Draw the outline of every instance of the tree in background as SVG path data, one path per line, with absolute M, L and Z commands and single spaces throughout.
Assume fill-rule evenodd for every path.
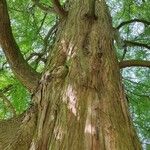
M 55 150 L 74 150 L 78 149 L 83 150 L 104 150 L 123 150 L 127 149 L 134 150 L 138 150 L 142 149 L 131 120 L 128 109 L 130 110 L 133 120 L 144 142 L 148 142 L 149 134 L 148 112 L 149 112 L 148 106 L 150 106 L 149 97 L 149 74 L 150 60 L 149 51 L 150 47 L 148 42 L 149 36 L 149 14 L 148 10 L 149 2 L 145 1 L 122 1 L 112 0 L 106 4 L 106 0 L 75 0 L 61 1 L 57 0 L 45 1 L 36 0 L 30 1 L 8 1 L 8 7 L 5 0 L 0 0 L 0 42 L 4 55 L 1 51 L 1 74 L 0 95 L 1 99 L 0 108 L 0 117 L 6 120 L 0 121 L 0 149 L 13 150 L 35 150 L 33 149 L 44 150 L 48 149 Z M 129 67 L 147 67 L 144 68 L 123 69 Z M 5 60 L 4 54 L 8 60 Z M 140 93 L 143 89 L 144 93 Z M 139 111 L 143 110 L 143 114 Z

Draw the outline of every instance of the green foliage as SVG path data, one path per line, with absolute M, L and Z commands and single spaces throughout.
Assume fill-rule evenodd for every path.
M 150 114 L 150 100 L 150 69 L 144 68 L 139 68 L 128 68 L 123 70 L 122 73 L 124 81 L 126 92 L 127 95 L 130 108 L 131 115 L 142 142 L 143 144 L 144 149 L 147 149 L 149 144 L 150 144 Z M 149 21 L 150 21 L 150 10 L 149 12 L 150 1 L 144 1 L 140 0 L 136 1 L 131 0 L 123 1 L 116 0 L 112 0 L 108 2 L 110 3 L 109 4 L 112 15 L 113 23 L 115 27 L 119 25 L 122 22 L 137 18 L 139 19 L 143 19 Z M 124 26 L 119 30 L 121 35 L 122 39 L 134 41 L 147 44 L 150 45 L 150 27 L 145 25 L 142 23 L 132 23 Z M 124 58 L 126 60 L 130 59 L 143 60 L 150 60 L 150 53 L 148 49 L 141 47 L 127 47 L 127 51 Z M 124 51 L 123 49 L 118 49 L 117 47 L 117 52 L 119 60 L 121 60 L 123 55 Z
M 16 110 L 16 113 L 19 114 L 26 110 L 28 107 L 30 103 L 30 96 L 26 89 L 17 81 L 15 81 L 15 84 L 14 82 L 13 87 L 11 91 L 10 90 L 8 94 L 10 98 L 12 103 Z
M 149 119 L 150 121 L 150 116 L 148 115 L 150 112 L 150 92 L 150 78 L 145 77 L 146 73 L 148 73 L 143 69 L 141 67 L 140 71 L 137 69 L 135 69 L 136 75 L 135 73 L 136 77 L 137 78 L 133 77 L 135 78 L 128 77 L 127 75 L 123 75 L 127 77 L 124 78 L 124 80 L 126 91 L 126 92 L 129 102 L 130 107 L 131 115 L 134 121 L 136 128 L 140 134 L 139 134 L 141 138 L 144 141 L 148 141 L 146 140 L 150 139 L 150 133 L 149 135 L 150 129 L 150 124 Z M 141 78 L 143 78 L 144 79 L 142 81 Z M 145 81 L 144 78 L 146 79 Z M 144 77 L 143 75 L 144 73 Z
M 0 74 L 0 92 L 6 93 L 5 94 L 5 95 L 8 99 L 14 108 L 16 112 L 16 114 L 20 114 L 21 113 L 27 109 L 30 102 L 30 96 L 25 87 L 23 87 L 21 83 L 16 79 L 15 79 L 10 71 L 1 71 Z M 12 113 L 7 106 L 2 98 L 0 96 L 0 119 L 12 117 Z

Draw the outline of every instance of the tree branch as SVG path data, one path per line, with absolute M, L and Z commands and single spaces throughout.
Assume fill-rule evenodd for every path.
M 16 42 L 13 36 L 12 31 L 10 24 L 10 21 L 7 8 L 6 0 L 0 0 L 0 43 L 7 59 L 9 63 L 12 70 L 18 79 L 32 92 L 36 89 L 40 76 L 36 71 L 31 68 L 24 59 Z
M 94 0 L 89 0 L 89 10 L 88 15 L 91 17 L 95 17 L 95 7 L 96 3 L 95 5 L 96 1 Z
M 68 12 L 64 10 L 59 1 L 60 0 L 52 0 L 52 1 L 54 8 L 55 12 L 60 16 L 62 17 L 66 17 L 68 13 L 66 13 Z
M 140 60 L 126 60 L 119 62 L 120 69 L 128 67 L 149 67 L 150 69 L 150 61 Z
M 28 61 L 34 57 L 36 56 L 40 58 L 45 54 L 43 53 L 39 53 L 33 52 L 35 53 L 31 53 L 27 58 L 26 61 Z
M 51 7 L 45 6 L 44 4 L 40 3 L 39 4 L 39 0 L 32 0 L 32 2 L 42 10 L 47 13 L 56 13 L 54 9 Z
M 31 145 L 32 139 L 34 135 L 35 128 L 37 123 L 37 119 L 36 112 L 35 108 L 29 108 L 28 111 L 26 111 L 22 114 L 18 116 L 16 116 L 10 119 L 4 120 L 0 120 L 0 149 L 2 150 L 6 149 L 13 150 L 18 148 L 18 146 L 20 150 L 23 149 L 29 149 L 30 145 Z
M 146 25 L 150 25 L 150 22 L 143 19 L 133 19 L 131 20 L 122 22 L 121 24 L 116 27 L 116 29 L 119 29 L 125 25 L 135 22 L 140 22 Z
M 128 47 L 136 46 L 143 47 L 149 49 L 150 49 L 150 46 L 147 44 L 145 44 L 133 41 L 124 40 L 125 47 L 126 46 L 130 46 Z
M 16 112 L 15 109 L 11 103 L 7 98 L 1 91 L 0 94 L 0 98 L 3 98 L 1 99 L 5 102 L 4 103 L 10 110 L 13 114 L 13 116 L 16 116 Z
M 55 24 L 55 25 L 50 28 L 47 34 L 44 38 L 44 44 L 48 42 L 47 41 L 48 39 L 55 29 L 57 29 L 58 25 L 58 23 Z
M 32 3 L 33 1 L 36 6 L 37 6 L 42 10 L 47 13 L 57 13 L 60 17 L 64 17 L 67 16 L 67 11 L 64 10 L 61 5 L 59 1 L 60 0 L 52 0 L 52 2 L 54 6 L 52 7 L 45 6 L 44 4 L 40 3 L 39 4 L 39 0 L 32 0 Z

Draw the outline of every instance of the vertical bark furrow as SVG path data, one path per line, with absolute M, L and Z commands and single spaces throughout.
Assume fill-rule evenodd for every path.
M 131 124 L 129 122 L 129 116 L 125 102 L 125 96 L 123 93 L 122 84 L 120 78 L 119 68 L 117 58 L 113 46 L 113 40 L 111 18 L 104 0 L 96 1 L 96 6 L 95 13 L 97 16 L 97 20 L 94 20 L 86 16 L 89 9 L 88 0 L 83 0 L 81 1 L 77 0 L 72 3 L 72 8 L 68 13 L 68 18 L 61 23 L 64 24 L 58 36 L 52 54 L 49 58 L 47 69 L 49 72 L 49 79 L 42 83 L 48 84 L 42 94 L 41 104 L 47 105 L 46 107 L 45 120 L 43 121 L 41 141 L 43 143 L 39 146 L 36 142 L 38 148 L 41 149 L 46 146 L 47 149 L 56 150 L 60 149 L 63 150 L 119 150 L 131 149 L 129 150 L 141 149 L 138 140 L 132 140 L 136 135 Z M 41 117 L 42 111 L 43 113 L 45 108 L 41 108 L 39 115 L 39 120 Z M 135 145 L 137 145 L 135 149 Z

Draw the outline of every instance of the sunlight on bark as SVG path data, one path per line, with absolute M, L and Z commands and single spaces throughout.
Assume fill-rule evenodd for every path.
M 66 91 L 66 95 L 68 102 L 67 101 L 68 105 L 68 110 L 69 108 L 76 117 L 77 111 L 77 107 L 76 109 L 77 105 L 77 99 L 76 95 L 77 93 L 76 92 L 71 85 L 68 85 L 68 87 Z
M 76 53 L 75 54 L 76 49 L 75 51 L 75 45 L 71 43 L 74 43 L 72 42 L 67 43 L 64 39 L 61 41 L 61 47 L 60 48 L 63 52 L 67 53 L 67 57 L 68 55 L 67 60 L 67 61 L 71 59 Z
M 74 44 L 71 43 L 71 41 L 68 48 L 68 56 L 67 60 L 70 60 L 68 59 L 73 58 L 74 54 L 75 56 L 75 50 L 76 52 Z
M 29 150 L 36 150 L 35 146 L 35 142 L 33 142 L 32 141 L 31 146 Z
M 88 133 L 93 135 L 96 134 L 95 126 L 94 128 L 88 121 L 87 119 L 85 127 L 85 133 Z
M 59 126 L 57 129 L 54 129 L 54 132 L 56 140 L 61 140 L 63 136 L 64 132 L 63 131 Z
M 61 41 L 61 45 L 59 49 L 60 49 L 64 52 L 66 52 L 68 46 L 67 45 L 66 41 L 63 39 Z

